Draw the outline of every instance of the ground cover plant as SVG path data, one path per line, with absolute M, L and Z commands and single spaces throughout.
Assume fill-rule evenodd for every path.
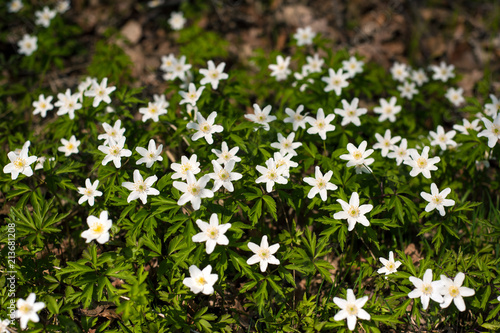
M 450 63 L 441 60 L 420 66 L 394 61 L 388 69 L 347 49 L 333 51 L 332 41 L 304 25 L 288 36 L 285 52 L 256 50 L 245 64 L 228 57 L 229 43 L 215 32 L 202 30 L 197 24 L 204 9 L 203 2 L 186 3 L 157 15 L 158 23 L 180 51 L 163 55 L 155 77 L 168 83 L 162 92 L 134 83 L 131 58 L 123 51 L 124 37 L 112 29 L 104 31 L 77 83 L 63 85 L 55 93 L 46 73 L 55 67 L 63 72 L 69 58 L 87 56 L 80 44 L 84 31 L 64 15 L 73 8 L 68 0 L 45 6 L 13 0 L 1 8 L 1 43 L 13 49 L 0 58 L 4 69 L 0 94 L 0 166 L 1 231 L 0 332 L 350 332 L 499 331 L 500 323 L 499 237 L 500 233 L 498 157 L 500 133 L 500 103 L 487 74 L 477 84 L 473 96 L 465 96 L 459 85 L 464 76 Z M 162 0 L 137 5 L 144 12 L 162 9 Z

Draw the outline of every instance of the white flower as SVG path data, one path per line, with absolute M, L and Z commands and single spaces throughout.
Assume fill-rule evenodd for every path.
M 400 92 L 400 96 L 404 98 L 406 98 L 410 100 L 412 99 L 414 95 L 418 93 L 418 91 L 415 87 L 415 83 L 406 81 L 401 85 L 397 86 L 397 88 Z
M 485 111 L 486 115 L 493 117 L 500 111 L 500 102 L 498 98 L 495 95 L 491 94 L 490 95 L 490 96 L 492 103 L 485 104 Z
M 50 23 L 57 13 L 55 10 L 51 10 L 46 6 L 45 6 L 42 11 L 36 11 L 35 14 L 36 17 L 35 24 L 40 25 L 41 25 L 46 28 L 50 26 Z
M 191 105 L 195 106 L 202 93 L 202 92 L 205 88 L 205 86 L 201 86 L 198 91 L 193 83 L 189 83 L 189 89 L 186 93 L 186 91 L 180 91 L 179 93 L 183 99 L 178 103 L 181 105 L 187 103 L 191 104 Z
M 332 69 L 330 67 L 329 72 L 329 76 L 322 77 L 321 80 L 328 84 L 327 85 L 324 89 L 325 92 L 329 92 L 333 90 L 335 91 L 336 95 L 340 96 L 342 88 L 346 88 L 349 84 L 347 80 L 350 76 L 348 73 L 343 73 L 343 69 L 338 69 L 337 73 Z
M 106 155 L 102 161 L 102 165 L 105 165 L 112 160 L 116 168 L 121 168 L 121 157 L 130 157 L 133 153 L 129 150 L 124 148 L 126 137 L 121 137 L 117 142 L 113 138 L 109 138 L 108 145 L 101 145 L 97 148 Z
M 465 100 L 463 96 L 463 89 L 461 88 L 456 88 L 458 89 L 453 88 L 449 88 L 446 93 L 445 96 L 453 105 L 457 107 L 461 104 L 465 102 Z
M 409 68 L 406 64 L 397 62 L 395 62 L 391 68 L 390 71 L 394 80 L 402 82 L 404 82 L 409 75 Z
M 373 209 L 373 205 L 369 204 L 359 206 L 359 196 L 357 192 L 353 192 L 349 201 L 349 203 L 341 199 L 337 199 L 337 202 L 341 204 L 343 211 L 338 212 L 334 214 L 334 219 L 347 219 L 348 225 L 348 231 L 352 231 L 354 228 L 356 223 L 360 223 L 365 226 L 369 226 L 370 224 L 368 220 L 364 215 L 369 212 Z
M 133 178 L 134 182 L 124 182 L 120 185 L 132 191 L 128 197 L 127 200 L 128 203 L 139 198 L 143 204 L 147 204 L 147 195 L 159 195 L 160 193 L 158 190 L 151 187 L 158 179 L 156 175 L 151 176 L 144 180 L 139 170 L 135 169 L 133 173 Z
M 121 120 L 117 120 L 112 128 L 107 122 L 102 124 L 103 128 L 106 132 L 103 134 L 98 135 L 98 139 L 101 140 L 105 140 L 103 144 L 103 145 L 107 145 L 109 143 L 109 139 L 112 138 L 115 142 L 120 140 L 123 136 L 123 135 L 126 130 L 125 128 L 121 128 Z
M 468 297 L 472 296 L 476 293 L 473 289 L 466 287 L 462 287 L 465 277 L 465 273 L 459 272 L 456 276 L 454 280 L 452 280 L 444 275 L 441 275 L 441 280 L 442 284 L 440 292 L 443 296 L 444 301 L 440 305 L 441 308 L 446 308 L 450 305 L 452 300 L 457 308 L 458 310 L 462 312 L 466 310 L 465 301 L 464 303 L 463 297 Z
M 217 113 L 218 112 L 214 111 L 205 119 L 198 111 L 196 123 L 192 121 L 185 126 L 189 129 L 193 129 L 197 131 L 191 138 L 194 142 L 195 141 L 202 137 L 204 137 L 208 144 L 213 144 L 213 140 L 212 133 L 219 133 L 223 131 L 223 127 L 220 125 L 214 125 L 215 118 L 217 117 Z
M 44 302 L 35 302 L 36 298 L 36 293 L 30 293 L 26 300 L 19 298 L 17 301 L 17 309 L 14 314 L 14 318 L 20 318 L 20 326 L 22 330 L 26 329 L 29 321 L 32 321 L 36 323 L 39 322 L 39 317 L 37 314 L 37 312 L 46 307 Z
M 307 112 L 304 116 L 300 113 L 304 110 L 304 105 L 298 105 L 296 112 L 289 108 L 286 108 L 285 111 L 288 116 L 288 117 L 284 119 L 285 124 L 286 123 L 292 123 L 293 125 L 293 131 L 295 131 L 300 127 L 304 129 L 306 128 L 306 120 Z
M 235 164 L 235 160 L 231 160 L 223 167 L 216 161 L 212 161 L 214 169 L 214 173 L 207 174 L 214 180 L 214 185 L 212 189 L 213 193 L 216 191 L 222 186 L 230 192 L 234 192 L 234 188 L 232 182 L 241 179 L 242 175 L 239 173 L 232 172 Z
M 277 64 L 271 64 L 267 67 L 273 72 L 269 75 L 274 76 L 275 76 L 277 81 L 281 81 L 286 79 L 291 72 L 291 71 L 288 67 L 290 63 L 290 56 L 289 56 L 284 59 L 281 55 L 277 55 Z
M 314 186 L 310 190 L 308 194 L 308 198 L 311 199 L 319 193 L 322 200 L 325 201 L 327 200 L 327 190 L 336 190 L 338 187 L 334 184 L 330 182 L 333 172 L 329 170 L 324 176 L 321 172 L 319 166 L 315 166 L 315 178 L 310 177 L 306 177 L 302 180 L 311 186 Z
M 456 131 L 452 130 L 446 133 L 441 125 L 438 125 L 437 130 L 437 132 L 430 131 L 429 134 L 432 138 L 433 139 L 430 143 L 432 147 L 433 146 L 439 145 L 442 150 L 446 150 L 448 145 L 449 146 L 453 147 L 457 146 L 457 143 L 453 140 L 451 139 L 455 136 L 456 132 Z
M 427 193 L 422 191 L 420 194 L 422 198 L 429 202 L 424 210 L 427 212 L 437 209 L 442 217 L 445 215 L 445 211 L 444 207 L 453 206 L 455 203 L 455 201 L 450 199 L 446 199 L 446 196 L 451 192 L 451 188 L 446 188 L 440 192 L 435 183 L 431 183 L 431 193 Z
M 279 149 L 282 155 L 289 154 L 292 156 L 294 156 L 298 154 L 294 151 L 303 144 L 299 142 L 293 142 L 293 141 L 295 137 L 295 132 L 291 132 L 286 138 L 280 133 L 278 133 L 278 142 L 271 143 L 271 147 L 276 148 L 274 149 Z
M 214 285 L 218 278 L 218 274 L 211 274 L 212 269 L 211 265 L 206 266 L 202 271 L 194 265 L 189 266 L 190 278 L 184 278 L 183 283 L 185 285 L 194 293 L 197 294 L 201 292 L 206 295 L 211 295 L 214 291 L 213 285 Z
M 267 168 L 259 165 L 255 167 L 262 175 L 256 179 L 256 183 L 266 183 L 266 192 L 273 192 L 274 183 L 285 184 L 289 181 L 283 176 L 283 174 L 287 166 L 284 164 L 279 167 L 277 167 L 275 162 L 273 158 L 269 158 L 265 163 Z
M 296 33 L 292 36 L 297 40 L 297 46 L 310 45 L 312 44 L 312 41 L 316 34 L 317 33 L 313 32 L 310 26 L 308 26 L 304 28 L 298 28 Z
M 359 61 L 353 56 L 352 56 L 347 60 L 342 61 L 342 69 L 346 71 L 349 76 L 349 78 L 353 78 L 356 74 L 361 73 L 363 72 L 363 68 L 364 62 L 360 60 Z
M 75 115 L 75 111 L 82 108 L 82 104 L 78 103 L 79 98 L 80 100 L 80 93 L 71 94 L 71 90 L 67 89 L 65 93 L 66 94 L 58 93 L 57 98 L 58 96 L 58 101 L 54 105 L 58 107 L 57 115 L 61 115 L 68 114 L 70 119 L 74 119 Z
M 292 87 L 296 87 L 299 82 L 300 81 L 304 80 L 309 73 L 308 72 L 307 65 L 304 65 L 302 68 L 302 73 L 297 72 L 293 73 L 293 75 L 296 81 L 292 83 Z M 305 90 L 308 86 L 308 84 L 313 84 L 314 82 L 315 81 L 311 78 L 307 79 L 307 82 L 302 84 L 299 89 L 300 92 L 304 92 Z
M 78 86 L 78 90 L 83 97 L 83 93 L 89 89 L 93 84 L 97 84 L 98 83 L 96 78 L 90 77 L 86 77 L 85 80 L 81 81 Z
M 396 118 L 395 115 L 399 113 L 401 110 L 401 106 L 397 105 L 396 104 L 397 100 L 394 96 L 390 99 L 389 103 L 386 99 L 382 98 L 380 100 L 380 106 L 374 108 L 374 112 L 380 114 L 379 121 L 380 122 L 385 121 L 383 120 L 389 119 L 390 122 L 395 122 Z
M 269 131 L 270 127 L 269 122 L 276 120 L 276 116 L 273 116 L 269 115 L 269 114 L 271 110 L 271 105 L 266 106 L 263 110 L 256 104 L 253 105 L 254 110 L 254 114 L 245 114 L 244 117 L 258 124 L 263 126 L 264 130 Z M 253 129 L 256 131 L 258 128 Z
M 173 30 L 179 30 L 183 28 L 186 22 L 186 20 L 184 17 L 182 12 L 172 12 L 168 22 L 170 26 Z
M 108 218 L 108 211 L 102 211 L 98 219 L 96 216 L 91 215 L 87 217 L 87 222 L 89 229 L 81 233 L 81 237 L 85 238 L 87 243 L 88 243 L 95 239 L 98 243 L 103 244 L 109 240 L 110 236 L 109 231 L 112 226 L 112 220 Z
M 162 56 L 161 58 L 161 62 L 160 69 L 166 72 L 170 72 L 174 70 L 173 69 L 174 66 L 177 62 L 177 60 L 174 54 L 172 53 L 171 53 L 167 56 Z
M 146 167 L 149 168 L 157 161 L 162 161 L 163 159 L 160 155 L 164 146 L 161 143 L 156 149 L 156 144 L 154 139 L 150 139 L 148 146 L 148 149 L 147 149 L 140 147 L 136 147 L 136 151 L 142 156 L 136 163 L 136 165 L 139 165 L 143 163 L 146 163 Z
M 7 329 L 9 324 L 10 324 L 10 320 L 6 319 L 2 321 L 0 321 L 0 333 L 8 333 L 11 332 Z
M 366 158 L 373 153 L 373 149 L 366 150 L 367 146 L 367 142 L 363 140 L 357 149 L 353 144 L 349 143 L 347 145 L 347 149 L 350 153 L 339 156 L 339 158 L 348 161 L 346 165 L 348 167 L 355 166 L 356 175 L 363 172 L 368 174 L 372 170 L 367 166 L 374 162 L 374 158 Z
M 38 40 L 36 36 L 31 36 L 27 34 L 24 34 L 22 39 L 17 43 L 19 48 L 19 54 L 23 54 L 27 56 L 29 56 L 33 54 L 37 49 L 37 40 Z
M 418 154 L 417 150 L 412 148 L 409 152 L 411 159 L 404 160 L 403 163 L 412 167 L 413 168 L 410 172 L 410 176 L 414 177 L 421 173 L 423 174 L 425 178 L 430 179 L 431 175 L 430 171 L 434 171 L 438 169 L 434 164 L 438 163 L 440 161 L 440 157 L 436 157 L 430 158 L 428 157 L 428 153 L 430 149 L 428 146 L 425 146 L 422 151 L 422 155 Z
M 313 57 L 309 56 L 306 57 L 307 64 L 303 66 L 303 72 L 304 76 L 306 76 L 310 73 L 319 73 L 322 71 L 322 67 L 324 63 L 324 59 L 320 58 L 318 54 L 316 52 Z
M 307 116 L 305 120 L 312 126 L 307 131 L 307 133 L 312 134 L 318 134 L 322 140 L 326 140 L 326 133 L 335 130 L 335 126 L 329 123 L 335 118 L 335 114 L 330 114 L 325 117 L 323 109 L 319 108 L 317 112 L 316 119 L 312 117 Z
M 283 155 L 279 152 L 275 152 L 273 158 L 274 161 L 276 165 L 276 169 L 283 165 L 285 166 L 282 173 L 283 177 L 288 178 L 289 178 L 289 171 L 291 167 L 297 167 L 299 163 L 290 160 L 295 155 L 287 154 Z
M 187 80 L 186 79 L 186 75 L 189 70 L 192 66 L 191 64 L 185 64 L 186 58 L 185 56 L 181 56 L 178 60 L 176 60 L 171 69 L 171 71 L 169 71 L 170 77 L 168 79 L 173 80 L 177 77 L 183 81 Z
M 166 114 L 167 114 L 167 110 L 165 108 L 163 103 L 156 103 L 148 102 L 148 107 L 139 108 L 139 113 L 143 114 L 142 121 L 145 122 L 149 119 L 151 119 L 155 122 L 159 122 L 159 116 Z
M 384 266 L 376 271 L 380 274 L 384 274 L 384 272 L 386 276 L 393 273 L 396 273 L 401 264 L 400 260 L 395 262 L 394 257 L 393 251 L 389 251 L 389 259 L 387 259 L 380 257 L 379 259 Z
M 350 123 L 352 123 L 356 126 L 360 126 L 361 124 L 359 117 L 367 113 L 367 108 L 358 108 L 359 99 L 357 97 L 352 100 L 350 105 L 345 98 L 341 101 L 343 105 L 343 109 L 336 108 L 334 111 L 338 115 L 343 117 L 341 124 L 341 126 L 345 126 Z
M 416 288 L 408 294 L 408 298 L 416 298 L 420 297 L 422 302 L 423 310 L 426 310 L 429 304 L 429 300 L 431 299 L 441 304 L 444 300 L 440 293 L 439 293 L 442 285 L 442 281 L 432 281 L 433 276 L 431 269 L 427 269 L 422 280 L 413 276 L 409 277 L 410 283 L 411 281 Z
M 187 171 L 191 171 L 193 175 L 197 174 L 201 171 L 199 167 L 201 165 L 200 164 L 197 160 L 197 156 L 198 155 L 194 154 L 188 159 L 185 155 L 181 157 L 181 163 L 173 163 L 172 162 L 171 167 L 175 172 L 171 177 L 172 179 L 176 179 L 181 178 L 182 180 L 186 180 L 187 178 Z
M 55 9 L 58 13 L 62 14 L 69 10 L 70 6 L 70 1 L 68 0 L 61 0 L 56 3 Z
M 224 141 L 221 146 L 221 150 L 214 149 L 210 150 L 218 157 L 217 162 L 223 165 L 228 162 L 232 160 L 236 162 L 240 162 L 241 158 L 237 157 L 236 154 L 239 150 L 239 147 L 235 147 L 229 150 L 227 143 Z
M 62 137 L 61 142 L 64 146 L 58 147 L 58 151 L 65 153 L 65 156 L 69 156 L 74 153 L 76 153 L 75 154 L 79 152 L 78 148 L 80 144 L 80 141 L 75 139 L 77 138 L 73 135 L 71 137 L 69 141 L 63 138 Z
M 23 146 L 23 147 L 19 153 L 12 151 L 8 153 L 8 157 L 10 161 L 10 163 L 6 165 L 3 169 L 3 173 L 11 173 L 12 180 L 17 179 L 20 173 L 24 174 L 25 176 L 29 177 L 33 175 L 33 171 L 30 165 L 37 161 L 37 156 L 28 156 L 28 152 L 30 141 L 27 141 Z
M 478 134 L 478 137 L 487 137 L 488 139 L 488 147 L 493 148 L 496 144 L 500 138 L 500 112 L 496 117 L 493 122 L 483 116 L 482 120 L 486 128 Z
M 372 147 L 375 149 L 381 149 L 381 153 L 382 157 L 386 157 L 389 152 L 389 150 L 392 150 L 395 144 L 401 140 L 401 136 L 396 136 L 392 138 L 391 137 L 391 132 L 388 128 L 385 133 L 383 138 L 380 134 L 376 133 L 375 136 L 378 142 Z
M 46 99 L 42 93 L 39 97 L 38 101 L 33 101 L 32 105 L 35 109 L 33 112 L 34 116 L 35 115 L 40 113 L 41 117 L 44 118 L 46 117 L 47 111 L 51 111 L 54 107 L 52 103 L 51 102 L 53 98 L 53 96 L 48 96 Z
M 218 86 L 220 80 L 224 80 L 228 78 L 228 74 L 224 73 L 225 63 L 223 62 L 216 67 L 213 61 L 209 59 L 208 64 L 208 69 L 199 69 L 200 74 L 204 75 L 204 78 L 201 79 L 200 84 L 203 85 L 210 83 L 212 85 L 212 89 L 217 90 Z
M 153 96 L 154 102 L 159 108 L 163 108 L 165 109 L 169 106 L 169 102 L 166 100 L 166 96 L 164 95 L 154 94 Z
M 402 140 L 399 147 L 395 145 L 393 145 L 391 149 L 392 151 L 387 154 L 387 158 L 395 158 L 398 166 L 404 161 L 410 158 L 409 155 L 410 150 L 407 147 L 407 141 L 406 139 L 402 139 Z
M 78 204 L 82 205 L 86 200 L 90 206 L 94 206 L 94 197 L 97 197 L 102 196 L 102 192 L 97 190 L 97 188 L 99 184 L 99 180 L 97 180 L 92 184 L 90 179 L 88 177 L 85 182 L 85 187 L 78 187 L 78 192 L 83 196 L 79 199 Z
M 280 261 L 272 254 L 276 253 L 280 246 L 279 244 L 274 244 L 269 247 L 267 236 L 263 236 L 261 241 L 260 246 L 252 242 L 248 242 L 248 247 L 251 251 L 255 253 L 254 255 L 247 260 L 247 264 L 252 265 L 259 262 L 260 264 L 260 268 L 261 272 L 265 272 L 267 268 L 268 264 L 279 265 Z
M 84 95 L 90 97 L 94 97 L 93 102 L 93 107 L 98 107 L 101 101 L 102 101 L 108 104 L 111 103 L 111 99 L 109 96 L 110 93 L 116 90 L 116 87 L 114 86 L 107 87 L 107 78 L 104 78 L 99 85 L 97 81 L 92 84 L 91 88 L 84 93 Z
M 352 289 L 347 289 L 346 299 L 342 299 L 337 297 L 332 298 L 334 302 L 341 310 L 332 318 L 336 321 L 347 319 L 347 324 L 350 331 L 354 330 L 356 325 L 357 319 L 358 318 L 365 320 L 371 320 L 371 315 L 361 308 L 368 302 L 368 296 L 363 296 L 362 298 L 356 299 L 356 298 Z
M 454 67 L 454 65 L 451 65 L 447 66 L 446 63 L 442 61 L 439 66 L 433 65 L 430 66 L 432 71 L 434 71 L 434 73 L 432 77 L 433 80 L 440 80 L 444 82 L 447 82 L 449 78 L 454 78 L 455 74 L 453 73 Z
M 23 7 L 23 5 L 22 0 L 11 0 L 8 4 L 8 12 L 10 12 L 12 13 L 20 11 Z
M 452 127 L 456 130 L 457 130 L 463 134 L 468 135 L 469 135 L 469 130 L 479 131 L 481 128 L 481 126 L 479 124 L 480 119 L 475 119 L 471 122 L 464 118 L 463 121 L 463 125 L 460 125 L 456 124 Z
M 423 69 L 418 69 L 420 70 L 412 70 L 411 75 L 411 80 L 415 82 L 419 87 L 421 86 L 429 80 L 426 74 Z
M 229 245 L 229 239 L 224 235 L 227 230 L 231 227 L 230 223 L 219 225 L 217 214 L 213 213 L 210 218 L 210 223 L 205 222 L 199 219 L 195 222 L 202 231 L 192 237 L 192 242 L 206 242 L 206 253 L 210 254 L 214 251 L 216 244 L 223 245 Z
M 173 182 L 173 186 L 180 191 L 183 192 L 177 203 L 177 204 L 181 206 L 190 201 L 194 210 L 198 210 L 200 207 L 202 198 L 210 198 L 214 196 L 213 190 L 204 189 L 211 177 L 207 175 L 202 176 L 198 181 L 189 169 L 186 173 L 186 183 L 175 181 Z

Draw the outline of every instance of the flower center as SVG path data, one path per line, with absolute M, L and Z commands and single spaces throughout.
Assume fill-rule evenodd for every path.
M 201 191 L 200 187 L 196 184 L 195 184 L 188 186 L 188 191 L 191 195 L 196 196 L 198 196 L 199 195 Z
M 186 164 L 181 165 L 181 172 L 184 174 L 186 174 L 188 170 L 191 170 L 191 166 L 190 163 L 186 163 Z
M 492 130 L 492 133 L 496 135 L 500 135 L 500 126 L 496 125 L 495 124 Z
M 361 159 L 362 157 L 362 153 L 358 150 L 356 150 L 356 151 L 352 153 L 352 156 L 357 160 Z
M 103 233 L 104 229 L 103 225 L 100 223 L 96 223 L 90 228 L 95 234 L 99 234 Z
M 398 151 L 398 154 L 402 157 L 406 156 L 406 150 L 401 149 L 401 150 Z
M 423 284 L 422 289 L 422 291 L 424 294 L 429 296 L 432 295 L 433 291 L 433 289 L 431 285 L 432 284 Z
M 268 179 L 273 180 L 275 180 L 277 177 L 278 176 L 276 171 L 274 170 L 270 170 L 272 171 L 269 171 L 267 175 Z
M 268 249 L 261 249 L 258 255 L 263 259 L 268 259 L 270 257 L 270 253 Z
M 151 107 L 150 109 L 150 113 L 152 114 L 156 114 L 157 113 L 157 109 L 155 107 Z
M 322 179 L 318 179 L 320 180 L 317 180 L 317 187 L 321 189 L 325 187 L 326 186 L 326 182 Z
M 450 296 L 454 297 L 454 298 L 458 296 L 459 296 L 460 292 L 459 294 L 459 290 L 455 285 L 454 287 L 453 285 L 449 287 L 449 292 Z
M 355 116 L 355 114 L 356 114 L 354 110 L 351 110 L 347 112 L 348 116 L 352 116 L 351 117 Z
M 438 138 L 439 141 L 443 142 L 443 143 L 447 141 L 447 137 L 444 135 L 440 135 Z
M 143 182 L 145 181 L 139 181 L 135 183 L 135 190 L 141 192 L 142 192 L 146 191 L 147 187 L 145 183 Z
M 391 114 L 393 112 L 393 108 L 390 106 L 386 106 L 384 109 L 384 113 L 387 114 Z
M 291 145 L 289 141 L 285 141 L 283 144 L 284 149 L 285 148 L 289 148 Z
M 195 279 L 196 283 L 200 285 L 204 285 L 208 283 L 207 282 L 203 276 L 201 276 Z
M 359 216 L 359 208 L 355 206 L 350 206 L 348 210 L 348 213 L 351 217 L 356 218 Z
M 258 121 L 262 121 L 261 122 L 265 120 L 266 117 L 264 115 L 260 114 L 257 116 Z
M 111 148 L 110 146 L 110 154 L 116 156 L 118 156 L 120 152 L 120 148 L 116 146 L 112 146 Z
M 338 79 L 334 79 L 333 81 L 333 85 L 337 85 L 335 86 L 340 85 L 340 80 Z
M 390 147 L 391 144 L 389 140 L 385 140 L 384 143 L 385 147 Z
M 230 154 L 227 152 L 222 154 L 222 158 L 227 161 L 231 158 L 231 154 Z
M 302 115 L 297 115 L 299 114 L 295 115 L 295 117 L 294 117 L 296 121 L 300 121 L 304 118 L 303 117 Z
M 103 89 L 99 89 L 97 93 L 100 97 L 104 96 L 105 94 L 105 90 Z
M 206 232 L 207 235 L 210 239 L 214 240 L 218 238 L 219 232 L 217 228 L 218 227 L 209 227 Z
M 392 262 L 388 262 L 385 266 L 388 271 L 392 272 L 395 268 L 395 264 Z
M 13 163 L 16 168 L 21 169 L 25 167 L 26 163 L 26 162 L 22 157 L 21 159 L 20 157 L 16 159 Z
M 432 200 L 435 204 L 439 204 L 443 202 L 443 198 L 441 196 L 437 195 L 436 195 L 434 196 L 433 196 Z
M 92 189 L 86 189 L 85 194 L 88 196 L 93 196 L 94 190 Z
M 320 130 L 324 128 L 325 126 L 325 125 L 324 121 L 318 121 L 317 120 L 316 125 Z
M 149 156 L 150 159 L 154 158 L 155 155 L 154 152 L 150 152 L 148 156 Z
M 211 75 L 213 79 L 217 79 L 218 75 L 218 72 L 217 71 L 213 71 L 211 74 Z
M 346 310 L 348 314 L 348 315 L 352 316 L 352 315 L 356 316 L 358 313 L 358 309 L 356 305 L 354 304 L 349 304 L 346 306 Z
M 204 123 L 200 126 L 200 130 L 205 133 L 209 132 L 210 131 L 210 127 L 211 127 L 208 123 Z
M 29 42 L 26 42 L 25 45 L 26 48 L 30 49 L 32 46 L 33 45 Z
M 24 304 L 22 305 L 18 308 L 19 312 L 23 314 L 27 314 L 31 312 L 32 311 L 32 307 L 28 304 Z
M 72 143 L 68 143 L 66 148 L 68 149 L 66 150 L 73 150 L 74 149 L 74 145 Z
M 229 172 L 224 169 L 222 169 L 219 173 L 218 175 L 221 180 L 228 180 L 230 177 Z
M 424 168 L 426 167 L 428 163 L 427 164 L 427 159 L 422 157 L 419 157 L 417 160 L 417 166 L 420 168 Z
M 45 109 L 47 107 L 46 103 L 42 102 L 40 104 L 40 108 Z

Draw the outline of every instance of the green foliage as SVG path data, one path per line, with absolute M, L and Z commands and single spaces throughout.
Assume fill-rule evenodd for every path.
M 455 109 L 444 96 L 448 85 L 455 86 L 458 78 L 445 84 L 430 80 L 411 101 L 400 96 L 396 82 L 380 65 L 365 62 L 363 72 L 351 79 L 340 95 L 324 91 L 328 67 L 337 70 L 350 56 L 347 50 L 333 52 L 332 42 L 318 35 L 310 49 L 289 43 L 292 66 L 298 73 L 312 51 L 326 53 L 324 70 L 296 81 L 291 75 L 282 82 L 270 76 L 269 64 L 275 64 L 279 53 L 257 50 L 246 65 L 229 63 L 227 42 L 214 32 L 204 30 L 195 23 L 169 35 L 191 68 L 197 88 L 207 61 L 228 62 L 229 79 L 221 81 L 217 91 L 207 84 L 196 106 L 204 117 L 217 110 L 215 122 L 224 128 L 209 146 L 205 139 L 193 140 L 192 132 L 185 127 L 194 117 L 180 101 L 181 80 L 170 81 L 165 93 L 169 103 L 168 112 L 157 121 L 138 121 L 138 111 L 152 100 L 147 87 L 132 88 L 131 60 L 117 44 L 115 31 L 111 28 L 91 51 L 91 62 L 84 72 L 117 88 L 112 94 L 113 113 L 105 112 L 106 102 L 94 108 L 90 97 L 85 96 L 73 120 L 52 110 L 45 119 L 33 114 L 32 102 L 41 94 L 54 95 L 47 86 L 47 71 L 65 67 L 68 57 L 86 55 L 78 43 L 81 30 L 58 17 L 49 29 L 39 31 L 39 49 L 30 57 L 14 54 L 0 55 L 0 62 L 13 80 L 0 87 L 0 116 L 0 166 L 11 163 L 8 154 L 30 140 L 29 156 L 48 157 L 30 176 L 0 173 L 1 242 L 9 245 L 9 236 L 15 229 L 15 257 L 7 246 L 0 247 L 0 266 L 16 271 L 16 298 L 26 299 L 31 292 L 45 304 L 38 323 L 29 322 L 31 332 L 348 332 L 346 322 L 332 319 L 340 311 L 333 298 L 346 298 L 348 288 L 359 298 L 369 296 L 365 308 L 372 320 L 358 320 L 356 329 L 366 332 L 409 331 L 498 331 L 500 305 L 496 299 L 500 285 L 500 200 L 498 162 L 499 144 L 491 149 L 475 129 L 455 136 L 456 148 L 444 150 L 432 145 L 428 134 L 442 124 L 447 130 L 464 118 L 483 113 L 491 88 L 486 78 L 477 85 L 477 96 L 468 98 L 464 106 Z M 301 127 L 295 133 L 295 142 L 301 142 L 286 184 L 275 183 L 270 193 L 265 184 L 255 182 L 262 174 L 256 169 L 274 156 L 277 134 L 290 135 L 293 125 L 284 122 L 287 107 L 294 110 L 304 104 L 306 114 L 314 117 L 320 107 L 329 115 L 356 96 L 369 113 L 361 117 L 361 126 L 342 125 L 340 114 L 332 122 L 336 127 L 325 140 Z M 235 172 L 243 174 L 232 192 L 223 188 L 203 200 L 199 211 L 190 204 L 177 205 L 182 194 L 177 187 L 172 164 L 196 154 L 202 172 L 195 177 L 212 173 L 212 161 L 218 159 L 211 149 L 220 149 L 222 142 L 239 149 Z M 409 148 L 432 146 L 430 156 L 441 157 L 431 179 L 410 176 L 410 166 L 382 156 L 378 150 L 372 153 L 371 171 L 359 174 L 340 157 L 347 153 L 348 142 L 358 147 L 363 140 L 373 148 L 376 134 L 384 134 L 386 128 L 407 139 Z M 443 310 L 433 300 L 425 311 L 420 300 L 407 298 L 414 287 L 409 277 L 421 278 L 430 267 L 436 280 L 442 275 L 452 278 L 459 272 L 465 273 L 464 285 L 475 290 L 474 296 L 464 298 L 468 312 L 460 313 L 453 304 Z M 102 164 L 105 155 L 99 149 L 104 123 L 111 125 L 120 120 L 131 156 L 122 158 L 120 168 Z M 193 243 L 193 236 L 199 233 L 198 220 L 207 221 L 216 213 L 220 224 L 231 223 L 228 245 L 219 245 L 208 255 L 205 244 Z M 184 283 L 193 265 L 201 269 L 209 265 L 218 278 L 210 295 L 192 293 Z M 373 206 L 366 215 L 370 226 L 357 223 L 350 232 L 346 220 L 334 217 L 355 192 L 359 194 L 360 204 Z M 253 255 L 248 242 L 259 244 L 263 236 L 280 249 L 274 254 L 281 264 L 268 266 L 265 272 L 246 261 Z M 157 175 L 153 187 L 161 193 L 146 200 L 127 200 L 130 193 L 122 184 L 133 181 L 134 169 L 145 177 Z M 89 229 L 89 216 L 96 217 L 106 210 L 112 223 L 109 241 L 86 243 L 81 233 Z M 442 190 L 449 187 L 455 204 L 445 208 L 446 214 L 426 210 L 427 204 L 420 192 L 428 193 L 433 182 Z M 303 179 L 314 176 L 316 165 L 324 173 L 332 171 L 330 181 L 339 188 L 327 192 L 327 200 L 307 197 L 311 187 Z M 379 122 L 373 111 L 381 99 L 393 96 L 403 108 L 395 122 Z M 147 147 L 150 139 L 163 146 L 162 161 L 156 161 L 151 168 L 136 163 L 140 156 L 135 147 Z M 277 117 L 268 131 L 245 118 L 255 103 L 262 108 L 272 105 L 271 114 Z M 99 180 L 98 190 L 103 192 L 93 206 L 79 201 L 86 179 Z M 7 277 L 3 274 L 0 280 L 0 318 L 6 318 L 10 300 Z M 396 272 L 386 276 L 376 273 L 391 250 L 402 264 Z M 74 134 L 81 143 L 78 154 L 66 156 L 57 148 Z M 207 10 L 207 3 L 199 0 L 196 4 L 184 3 L 188 18 L 194 21 L 199 10 Z M 0 28 L 19 23 L 8 14 Z M 6 42 L 8 34 L 1 32 L 0 39 Z

